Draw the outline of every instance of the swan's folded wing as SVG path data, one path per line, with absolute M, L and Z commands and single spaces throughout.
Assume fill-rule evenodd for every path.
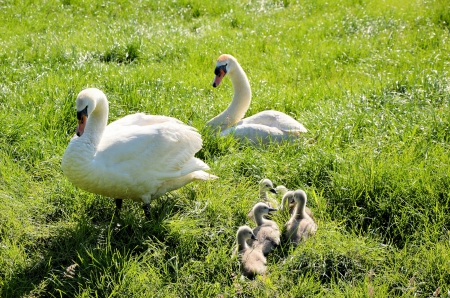
M 246 118 L 239 122 L 245 125 L 256 124 L 263 125 L 279 129 L 285 132 L 298 133 L 303 132 L 307 132 L 307 129 L 300 123 L 290 116 L 281 112 L 272 110 L 267 110 Z
M 184 123 L 175 118 L 166 116 L 158 115 L 150 115 L 142 113 L 137 113 L 135 114 L 128 115 L 113 122 L 108 125 L 105 130 L 105 133 L 113 133 L 115 129 L 120 129 L 121 127 L 134 125 L 143 126 L 152 125 L 166 122 L 170 122 L 175 123 L 182 124 Z
M 98 148 L 94 161 L 100 166 L 104 167 L 107 172 L 119 171 L 123 173 L 137 174 L 146 176 L 150 175 L 156 179 L 173 178 L 177 178 L 183 175 L 183 171 L 187 165 L 190 171 L 209 169 L 207 165 L 202 162 L 193 161 L 195 153 L 201 149 L 202 145 L 201 137 L 195 129 L 187 125 L 169 122 L 165 122 L 159 124 L 144 126 L 131 125 L 127 126 L 116 126 L 114 130 L 104 134 Z
M 268 143 L 270 140 L 278 142 L 286 138 L 284 132 L 277 128 L 259 124 L 241 124 L 236 126 L 232 127 L 221 132 L 221 136 L 225 136 L 229 134 L 233 135 L 235 139 L 245 140 L 249 141 L 254 144 L 263 143 Z

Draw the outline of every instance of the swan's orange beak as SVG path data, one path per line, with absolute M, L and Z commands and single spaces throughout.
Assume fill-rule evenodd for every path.
M 81 136 L 84 132 L 85 127 L 87 119 L 87 116 L 83 115 L 82 115 L 78 122 L 78 125 L 76 131 L 77 136 Z
M 217 87 L 221 82 L 223 78 L 226 74 L 227 72 L 226 68 L 226 64 L 221 66 L 217 66 L 214 72 L 216 76 L 215 77 L 214 81 L 212 85 L 213 87 Z
M 218 86 L 225 75 L 225 74 L 221 69 L 221 71 L 220 75 L 216 75 L 214 81 L 212 85 L 213 87 L 217 87 Z

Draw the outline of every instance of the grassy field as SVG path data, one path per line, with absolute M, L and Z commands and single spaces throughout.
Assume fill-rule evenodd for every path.
M 450 297 L 450 110 L 450 3 L 446 0 L 342 0 L 224 1 L 176 0 L 170 1 L 0 0 L 0 233 L 0 297 Z M 137 111 L 176 117 L 201 131 L 205 144 L 198 154 L 221 179 L 204 183 L 193 183 L 152 202 L 152 221 L 146 221 L 140 204 L 125 200 L 120 228 L 113 224 L 114 200 L 82 191 L 70 183 L 61 172 L 61 157 L 76 127 L 75 96 L 85 87 L 102 88 L 110 102 L 110 121 Z M 254 225 L 245 214 L 257 200 L 259 179 L 266 177 L 291 189 L 305 189 L 319 228 L 316 236 L 297 248 L 284 244 L 268 257 L 268 274 L 251 281 L 240 279 L 238 261 L 230 257 L 238 225 Z M 209 133 L 204 123 L 226 108 L 232 97 L 232 86 L 228 77 L 217 89 L 211 87 L 216 58 L 224 52 L 235 56 L 247 73 L 254 93 L 248 116 L 269 108 L 293 115 L 310 130 L 299 142 L 255 148 L 240 144 L 229 138 L 221 139 Z M 280 213 L 273 218 L 282 226 L 289 217 Z

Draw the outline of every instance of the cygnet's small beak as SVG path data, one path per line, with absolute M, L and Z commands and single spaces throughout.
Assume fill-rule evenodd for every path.
M 273 188 L 272 187 L 269 191 L 275 194 L 278 194 L 277 190 Z
M 269 214 L 272 212 L 278 211 L 278 209 L 274 208 L 269 208 Z
M 258 241 L 258 240 L 255 235 L 252 235 L 251 238 L 253 240 Z

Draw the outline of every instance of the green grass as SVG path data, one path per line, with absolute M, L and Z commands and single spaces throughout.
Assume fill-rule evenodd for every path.
M 198 0 L 140 1 L 29 0 L 25 1 L 0 1 L 0 188 L 0 297 L 412 297 L 449 296 L 450 286 L 450 150 L 450 4 L 446 0 L 414 1 L 372 0 L 310 1 L 223 1 L 207 3 Z M 106 93 L 110 102 L 110 121 L 137 111 L 176 117 L 200 130 L 205 144 L 198 154 L 221 179 L 204 183 L 193 183 L 152 202 L 152 221 L 146 221 L 139 204 L 125 200 L 121 227 L 113 225 L 114 200 L 77 189 L 63 176 L 60 166 L 61 157 L 76 127 L 74 100 L 84 87 L 98 87 Z M 240 279 L 238 260 L 231 258 L 237 226 L 251 223 L 245 214 L 257 200 L 257 182 L 264 176 L 291 189 L 303 188 L 319 225 L 317 235 L 297 249 L 284 244 L 268 257 L 268 274 L 252 281 Z M 255 148 L 212 136 L 204 124 L 227 106 L 233 94 L 229 78 L 217 90 L 211 87 L 216 58 L 222 53 L 234 54 L 246 71 L 252 87 L 253 100 L 247 115 L 273 108 L 294 116 L 310 130 L 299 142 Z M 273 217 L 282 226 L 288 218 L 284 213 Z

